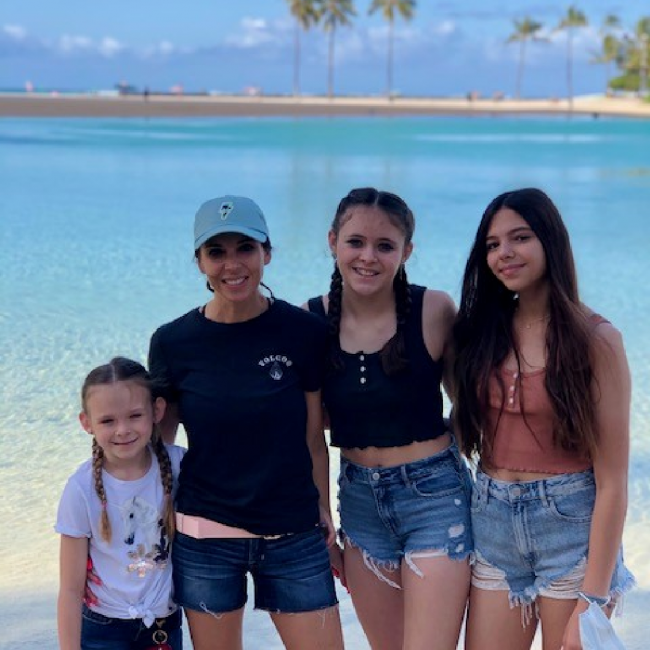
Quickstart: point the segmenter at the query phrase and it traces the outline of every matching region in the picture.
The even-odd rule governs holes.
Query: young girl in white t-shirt
[[[90,372],[82,387],[82,411],[79,416],[83,428],[93,436],[92,457],[81,465],[68,481],[61,498],[55,529],[61,536],[60,561],[60,587],[58,601],[58,636],[61,650],[141,650],[145,649],[178,650],[182,648],[181,613],[172,599],[172,577],[169,546],[174,530],[173,495],[184,449],[163,444],[156,427],[165,411],[165,400],[154,396],[150,377],[142,364],[118,357]],[[87,587],[89,563],[93,569],[92,599],[83,600]]]

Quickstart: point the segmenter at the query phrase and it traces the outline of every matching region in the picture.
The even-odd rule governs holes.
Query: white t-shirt
[[[90,608],[107,617],[123,619],[142,618],[149,627],[156,618],[164,618],[177,609],[172,600],[172,575],[169,542],[162,518],[164,495],[157,458],[152,451],[152,464],[145,476],[133,481],[119,480],[103,470],[102,474],[107,503],[107,510],[113,538],[109,544],[102,539],[100,530],[101,504],[95,490],[91,460],[84,462],[68,480],[60,500],[55,529],[58,533],[76,538],[89,537],[89,552],[96,573],[102,581],[101,585],[92,584],[91,588],[98,602]],[[166,445],[172,468],[175,495],[181,461],[186,449],[173,445]]]

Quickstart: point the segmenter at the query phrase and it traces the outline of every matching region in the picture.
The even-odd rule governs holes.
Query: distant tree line
[[[606,91],[617,90],[635,91],[646,95],[648,88],[648,69],[650,65],[650,17],[640,18],[633,28],[625,28],[616,15],[607,15],[599,29],[601,41],[599,50],[593,53],[591,63],[604,65],[606,70]],[[295,22],[293,94],[300,95],[301,33],[320,25],[328,35],[328,96],[334,96],[334,67],[335,39],[337,28],[351,25],[357,13],[354,0],[286,0]],[[381,13],[388,26],[386,82],[386,96],[392,97],[393,89],[394,25],[397,18],[412,20],[416,9],[416,0],[369,0],[367,14]],[[515,91],[515,97],[521,97],[528,44],[532,42],[548,42],[549,38],[544,36],[546,25],[529,16],[514,20],[514,30],[505,43],[520,43]],[[576,31],[590,25],[585,13],[572,4],[557,25],[551,26],[551,32],[567,32],[566,73],[567,93],[570,103],[573,99],[573,42]]]
[[[648,70],[650,63],[650,17],[641,18],[632,29],[624,29],[618,16],[611,14],[606,16],[599,30],[600,40],[600,49],[592,54],[591,63],[606,65],[606,76],[605,85],[607,91],[616,90],[635,91],[645,95],[648,88]],[[526,46],[529,41],[548,42],[548,38],[542,36],[544,24],[530,17],[526,17],[521,20],[514,20],[514,31],[508,39],[507,43],[519,42],[520,46],[518,68],[515,95],[520,98],[526,55]],[[573,99],[573,40],[576,30],[587,27],[589,23],[587,15],[573,4],[568,9],[566,14],[551,31],[567,31],[567,89],[569,100]],[[614,77],[613,68],[619,74]]]

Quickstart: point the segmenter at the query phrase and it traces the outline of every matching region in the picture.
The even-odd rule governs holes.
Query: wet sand
[[[577,97],[571,104],[566,100],[510,100],[446,98],[436,99],[427,98],[311,97],[268,96],[254,97],[227,95],[185,95],[181,96],[163,95],[131,95],[121,96],[94,94],[8,94],[0,94],[0,117],[182,117],[239,116],[243,117],[282,116],[292,117],[309,116],[472,115],[564,114],[586,115],[594,117],[613,116],[650,119],[650,104],[639,99],[597,96]]]

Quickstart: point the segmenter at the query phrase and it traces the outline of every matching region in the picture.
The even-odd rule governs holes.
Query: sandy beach
[[[650,119],[650,103],[637,98],[596,96],[576,97],[572,103],[565,99],[528,100],[496,99],[433,98],[321,97],[210,95],[135,95],[83,94],[7,94],[0,94],[0,117],[139,117],[284,116],[289,117],[312,116],[351,116],[458,115],[569,114],[593,116],[612,116]]]

